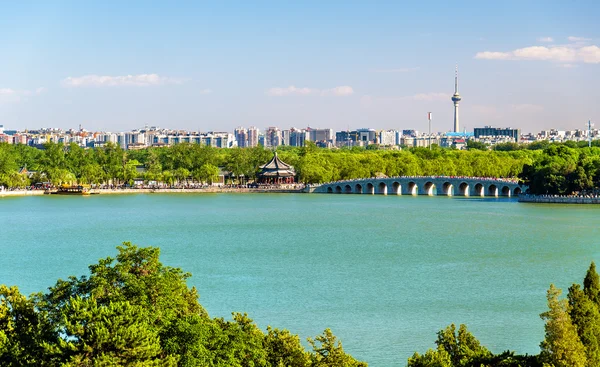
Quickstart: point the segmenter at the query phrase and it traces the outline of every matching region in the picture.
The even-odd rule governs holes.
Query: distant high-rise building
[[[306,131],[301,129],[292,128],[291,130],[290,128],[290,146],[300,147],[305,145],[305,141],[310,140],[308,136],[310,134]]]
[[[247,147],[254,147],[258,146],[259,142],[259,132],[258,128],[251,126],[247,131]]]
[[[265,135],[265,147],[276,147],[280,145],[282,145],[282,140],[281,131],[276,127],[269,127],[266,132]]]
[[[366,145],[374,143],[377,137],[377,133],[374,129],[370,129],[364,128],[362,129],[358,129],[356,130],[358,137],[358,141],[362,142],[362,144]]]
[[[290,146],[290,144],[291,130],[282,130],[281,132],[282,140],[281,145],[286,146]]]
[[[495,128],[491,126],[486,126],[482,128],[475,128],[473,133],[475,138],[478,139],[482,137],[509,137],[515,140],[515,142],[519,142],[521,133],[520,129],[504,128]]]
[[[383,146],[390,146],[397,145],[397,131],[393,130],[383,130],[378,132],[378,143]]]
[[[418,136],[418,131],[411,129],[406,129],[402,130],[402,136],[414,137]]]
[[[246,129],[242,127],[237,127],[234,132],[235,138],[237,141],[238,148],[239,147],[243,148],[248,146],[248,133]]]
[[[333,130],[331,129],[322,129],[306,128],[307,132],[309,133],[309,137],[310,141],[317,142],[333,142],[334,138]]]
[[[459,125],[459,103],[462,99],[459,93],[458,92],[458,67],[456,67],[455,74],[455,92],[453,96],[452,95],[452,100],[454,104],[454,122],[453,131],[456,132],[460,132]]]

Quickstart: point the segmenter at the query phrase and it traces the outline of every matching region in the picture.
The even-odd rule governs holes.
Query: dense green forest
[[[585,275],[583,286],[574,283],[568,290],[567,299],[560,299],[561,291],[551,284],[547,294],[548,310],[540,315],[545,322],[545,339],[540,343],[540,355],[517,355],[510,351],[495,355],[482,345],[467,329],[465,325],[460,325],[458,332],[454,324],[437,333],[436,349],[430,349],[424,354],[415,353],[408,361],[408,367],[595,367],[600,366],[600,281],[593,262]]]
[[[573,192],[589,191],[600,186],[600,148],[596,146],[590,147],[580,147],[575,144],[550,144],[545,141],[527,145],[505,144],[496,146],[494,150],[472,144],[469,150],[412,148],[403,150],[381,150],[371,146],[364,148],[323,149],[311,144],[301,148],[281,147],[277,150],[281,159],[295,167],[298,174],[298,181],[305,183],[320,183],[348,179],[373,177],[379,175],[400,176],[438,175],[492,177],[519,177],[535,194],[569,194]],[[259,166],[269,161],[273,152],[262,147],[221,149],[191,144],[182,144],[166,147],[127,151],[111,144],[95,149],[84,149],[75,144],[67,145],[48,143],[41,149],[20,145],[0,144],[0,185],[8,187],[24,187],[38,182],[98,184],[110,182],[114,184],[130,183],[135,179],[163,182],[169,184],[193,182],[211,182],[216,180],[220,168],[232,173],[235,183],[252,181],[256,176]],[[31,177],[18,172],[23,167],[34,173]]]
[[[341,344],[329,329],[313,339],[307,339],[312,350],[306,351],[298,336],[284,329],[267,328],[266,332],[258,328],[246,314],[234,314],[231,321],[220,318],[211,318],[199,303],[196,289],[187,287],[186,280],[191,276],[180,269],[161,265],[158,248],[140,248],[125,242],[115,258],[106,258],[89,267],[91,275],[60,280],[46,293],[33,294],[29,298],[21,294],[17,287],[0,286],[0,365],[6,367],[31,366],[138,366],[276,367],[353,367],[368,366],[345,353]]]
[[[287,330],[269,327],[264,332],[245,314],[234,313],[232,320],[210,317],[198,301],[197,289],[187,287],[186,281],[191,275],[177,268],[165,266],[159,262],[159,248],[141,248],[124,242],[115,258],[108,257],[89,267],[90,275],[60,280],[45,293],[37,293],[28,297],[20,293],[17,287],[0,286],[0,365],[9,367],[24,366],[194,366],[273,367],[355,367],[368,366],[349,355],[329,329],[307,342],[311,350],[306,350],[298,337]],[[453,324],[437,333],[436,349],[430,349],[423,354],[416,353],[408,359],[408,367],[595,367],[600,365],[600,280],[593,262],[581,284],[572,284],[565,299],[559,299],[561,292],[552,285],[547,293],[548,310],[540,315],[545,322],[545,336],[538,355],[517,355],[510,350],[496,355],[486,348],[462,325],[457,329]]]

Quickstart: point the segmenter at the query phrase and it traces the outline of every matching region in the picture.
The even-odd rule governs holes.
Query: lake
[[[19,286],[25,294],[44,290],[59,278],[87,274],[87,266],[104,257],[116,255],[115,247],[124,241],[160,247],[162,263],[193,273],[189,284],[198,287],[201,303],[212,316],[230,317],[232,311],[248,313],[264,331],[268,325],[289,329],[304,339],[318,335],[328,326],[342,341],[347,352],[375,367],[404,366],[411,353],[435,347],[436,332],[451,323],[465,323],[481,342],[495,353],[508,349],[521,353],[538,353],[544,330],[539,314],[546,309],[546,292],[551,282],[566,291],[573,282],[581,283],[590,262],[599,260],[600,206],[524,204],[508,199],[306,194],[148,194],[144,195],[101,195],[86,197],[45,196],[41,197],[0,198],[0,283]]]

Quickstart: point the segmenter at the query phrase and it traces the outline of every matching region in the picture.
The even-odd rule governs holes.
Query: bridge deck
[[[517,196],[521,193],[526,192],[527,188],[514,180],[506,179],[478,177],[419,176],[405,176],[401,177],[357,179],[334,182],[309,187],[309,192],[320,193],[372,194],[393,195],[432,195],[455,196],[476,196],[480,197]]]

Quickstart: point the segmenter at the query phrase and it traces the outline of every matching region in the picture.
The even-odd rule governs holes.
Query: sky
[[[80,124],[87,130],[122,131],[149,126],[206,131],[230,131],[239,126],[351,129],[362,128],[427,130],[427,112],[433,113],[432,131],[449,131],[453,124],[454,72],[458,64],[461,130],[487,126],[522,128],[523,133],[551,129],[584,129],[589,118],[600,127],[600,2],[595,0],[567,1],[332,1],[122,1],[32,1],[0,2],[0,123],[6,130],[44,127],[77,128]]]

